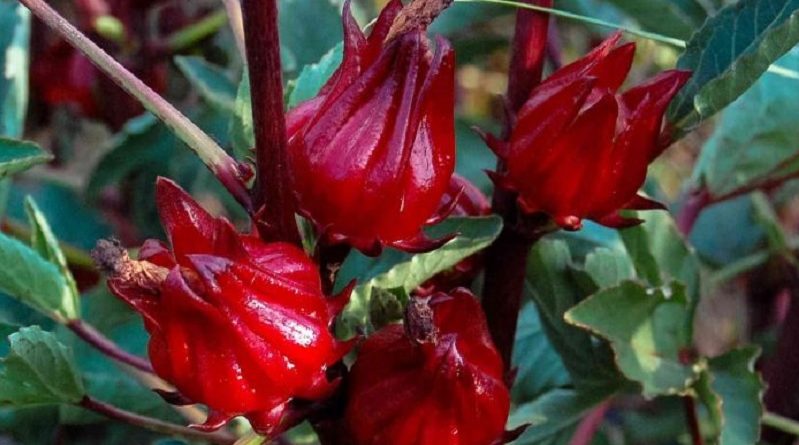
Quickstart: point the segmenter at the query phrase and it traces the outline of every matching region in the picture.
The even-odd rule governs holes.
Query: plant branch
[[[703,211],[709,207],[724,202],[758,191],[769,191],[781,186],[791,180],[799,178],[799,171],[798,171],[768,178],[768,173],[765,179],[756,180],[736,189],[720,195],[714,196],[705,188],[700,188],[690,192],[683,207],[677,217],[677,226],[684,235],[689,235],[694,225]],[[787,164],[783,162],[772,171],[778,171],[782,165]],[[789,161],[796,161],[792,157]]]
[[[232,444],[236,441],[236,437],[225,431],[219,431],[211,433],[206,433],[187,427],[174,424],[157,419],[130,412],[100,401],[86,395],[77,405],[109,418],[159,433],[172,436],[177,436],[190,439],[204,440],[215,444],[226,445]]]
[[[287,170],[287,143],[278,24],[277,0],[243,0],[242,6],[253,111],[257,176],[253,196],[256,208],[261,213],[266,230],[262,230],[262,237],[301,244],[295,218],[294,203]]]
[[[790,305],[779,332],[776,346],[772,355],[766,360],[762,371],[767,387],[764,397],[764,404],[769,411],[782,416],[794,418],[799,416],[799,404],[796,400],[796,395],[799,390],[799,346],[796,341],[799,336],[799,272],[791,262],[785,260],[782,266],[786,281],[785,285],[791,296]],[[781,443],[779,432],[767,429],[764,433],[764,439],[771,443]]]
[[[250,200],[242,178],[244,174],[241,165],[231,157],[209,136],[179,111],[83,34],[43,0],[18,0],[39,18],[71,44],[82,52],[100,69],[113,79],[116,83],[142,103],[145,108],[154,114],[168,126],[184,142],[192,149],[238,201],[247,209],[251,210]]]
[[[682,208],[680,210],[676,218],[676,224],[681,233],[686,237],[690,235],[696,222],[704,209],[711,204],[711,198],[707,190],[703,188],[702,189],[694,190],[689,193]]]
[[[524,9],[518,11],[516,19],[515,32],[512,43],[508,90],[507,95],[514,112],[520,110],[529,97],[532,90],[541,81],[547,48],[548,36],[548,30],[550,18],[548,14],[537,11]],[[543,7],[551,7],[554,0],[530,0],[530,2]]]
[[[611,400],[607,400],[592,410],[579,424],[568,445],[590,445],[611,406]]]
[[[558,9],[539,6],[520,1],[500,0],[455,0],[455,2],[464,3],[489,3],[548,13],[554,16],[586,23],[603,27],[617,29],[626,33],[634,35],[651,40],[671,45],[680,48],[685,48],[687,44],[685,41],[675,38],[628,27],[615,23],[613,23],[590,17],[572,13]]]
[[[780,431],[799,437],[799,422],[770,412],[766,412],[763,414],[762,421],[763,425],[767,426]]]
[[[171,52],[179,52],[187,49],[202,40],[211,36],[220,30],[228,22],[226,10],[219,10],[204,17],[198,21],[170,35],[167,40],[166,45]]]
[[[226,9],[230,26],[232,30],[236,43],[238,49],[242,58],[242,61],[246,61],[246,49],[241,4],[240,0],[222,0]]]
[[[506,371],[511,369],[512,354],[525,279],[528,253],[534,242],[547,232],[549,218],[525,218],[518,210],[514,193],[495,187],[492,203],[493,211],[503,217],[503,229],[499,237],[487,250],[485,256],[485,274],[482,303],[490,332],[503,360]],[[510,135],[513,117],[526,101],[526,97],[541,80],[543,61],[546,51],[548,19],[537,13],[531,14],[527,11],[518,11],[516,33],[512,42],[513,54],[509,71],[513,79],[509,82],[507,95],[511,109],[507,118],[504,135],[507,139]],[[498,160],[497,171],[502,172],[506,167]],[[538,3],[551,4],[551,0],[529,0]]]
[[[541,218],[537,215],[534,219],[521,222],[514,222],[513,217],[505,219],[505,226],[496,241],[485,252],[485,274],[482,298],[482,305],[493,341],[503,360],[506,372],[510,370],[515,339],[525,280],[528,254],[535,242],[543,236],[552,231],[548,217]],[[495,195],[495,211],[500,203]]]
[[[684,407],[684,411],[686,419],[686,423],[692,440],[692,445],[704,445],[704,440],[700,428],[695,400],[689,396],[683,396],[682,398]]]
[[[122,363],[126,364],[144,372],[150,373],[154,372],[148,361],[141,357],[129,353],[121,349],[118,345],[98,331],[99,330],[82,320],[78,319],[69,321],[65,324],[72,332],[87,343],[91,345],[104,354]]]

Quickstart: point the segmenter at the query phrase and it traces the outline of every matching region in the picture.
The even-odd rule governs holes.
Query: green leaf
[[[177,140],[167,127],[150,114],[144,114],[127,122],[123,128],[114,138],[110,150],[101,160],[95,169],[87,187],[87,193],[93,197],[97,197],[104,187],[120,183],[126,177],[138,169],[156,162],[162,162],[174,150]]]
[[[46,152],[34,143],[0,137],[0,178],[23,171],[35,165],[47,162],[52,159],[52,155]]]
[[[747,91],[724,111],[714,132],[702,149],[699,160],[695,168],[693,181],[704,186],[713,197],[727,196],[743,189],[799,173],[799,134],[796,130],[796,117],[799,113],[799,80],[777,73],[767,72]],[[777,66],[799,72],[799,49],[795,48],[777,62]]]
[[[626,377],[641,384],[645,398],[660,395],[687,395],[691,386],[698,377],[697,372],[690,363],[683,363],[684,352],[691,349],[691,333],[687,327],[692,314],[685,288],[677,282],[672,282],[667,286],[656,288],[648,288],[636,282],[627,281],[616,287],[603,290],[583,301],[565,314],[566,322],[587,329],[608,340],[614,352],[617,365]]]
[[[369,303],[369,319],[375,330],[379,330],[386,325],[403,320],[404,311],[410,299],[408,292],[402,287],[394,289],[387,289],[373,288],[371,292],[371,297]]]
[[[296,62],[297,66],[304,66],[317,61],[334,46],[336,42],[342,41],[342,26],[339,1],[323,0],[279,0],[279,20],[280,42],[291,54]]]
[[[532,402],[520,405],[511,413],[508,423],[509,429],[515,428],[527,424],[531,425],[519,439],[512,444],[516,445],[530,445],[540,443],[572,427],[578,422],[594,407],[612,395],[612,393],[600,392],[581,393],[571,389],[553,389]]]
[[[4,292],[32,307],[50,316],[63,320],[74,319],[78,317],[73,293],[58,267],[41,256],[34,250],[18,241],[0,233],[0,265],[0,291]]]
[[[231,122],[230,131],[230,136],[234,149],[237,158],[242,159],[252,155],[251,151],[255,144],[254,127],[251,102],[249,77],[247,73],[245,72],[239,85],[236,98],[234,112],[234,117]]]
[[[58,423],[58,406],[48,405],[22,408],[10,407],[0,407],[0,429],[5,437],[14,439],[15,443],[29,445],[52,445],[56,432],[60,427]]]
[[[685,284],[689,296],[694,304],[698,302],[700,289],[700,265],[693,248],[688,245],[668,212],[664,211],[650,211],[637,214],[645,223],[619,232],[639,276],[644,279],[652,286],[658,286],[675,279]]]
[[[372,291],[374,288],[387,290],[401,288],[410,292],[430,278],[453,267],[461,261],[490,245],[500,233],[502,226],[502,219],[496,216],[474,218],[451,218],[427,230],[427,235],[436,238],[456,233],[456,237],[441,248],[425,254],[412,255],[388,248],[380,257],[372,258],[354,251],[344,262],[336,280],[336,288],[341,289],[353,279],[357,279],[358,284],[344,313],[345,324],[350,327],[366,324]]]
[[[233,111],[235,106],[237,87],[235,83],[229,79],[228,75],[222,68],[209,63],[201,57],[193,56],[176,56],[175,61],[177,66],[199,93],[208,103],[225,111]]]
[[[56,340],[55,336],[34,326],[23,328],[8,337],[10,345],[10,352],[0,363],[0,403],[18,406],[29,406],[79,402],[85,394],[83,383],[76,370],[76,366],[70,350]]]
[[[731,351],[721,356],[709,360],[702,378],[697,384],[697,391],[708,409],[710,417],[716,431],[716,437],[718,445],[749,445],[757,443],[760,433],[760,419],[763,414],[762,397],[764,385],[758,374],[754,369],[755,362],[759,354],[758,348],[749,347]]]
[[[558,352],[576,387],[582,391],[594,391],[598,388],[607,393],[607,388],[618,389],[624,382],[613,362],[612,356],[607,344],[594,341],[590,334],[565,322],[563,317],[565,312],[588,296],[588,291],[576,281],[576,266],[573,261],[567,244],[561,240],[551,240],[545,238],[537,243],[531,251],[528,260],[526,279],[526,289],[538,307],[541,322],[552,344]]]
[[[634,19],[646,30],[681,39],[688,39],[703,23],[707,15],[705,9],[695,0],[610,0],[609,2]]]
[[[289,95],[288,104],[290,108],[296,107],[300,103],[316,96],[321,88],[338,68],[341,63],[343,55],[343,44],[339,43],[329,51],[316,63],[304,66],[298,77],[289,84],[291,91]]]
[[[584,267],[586,271],[600,289],[615,286],[623,281],[634,279],[636,275],[634,267],[630,258],[625,252],[606,248],[597,248],[586,256]]]
[[[692,70],[694,75],[672,104],[668,114],[669,121],[680,131],[689,130],[727,106],[743,93],[778,59],[799,42],[799,0],[742,0],[724,8],[716,15],[707,20],[688,43],[686,50],[678,62],[678,68]]]
[[[21,137],[24,129],[25,116],[27,112],[28,96],[29,43],[30,37],[30,11],[22,5],[15,2],[0,2],[0,27],[3,31],[0,35],[0,70],[3,74],[0,78],[0,136],[15,137]]]
[[[547,337],[537,309],[534,304],[528,304],[523,307],[519,315],[518,327],[513,352],[513,366],[516,370],[516,375],[513,387],[513,398],[518,403],[529,401],[537,398],[545,392],[555,388],[567,385],[569,381],[569,374],[560,358]]]
[[[66,257],[62,251],[58,241],[44,215],[31,197],[28,197],[25,202],[25,206],[32,232],[31,239],[31,246],[36,251],[45,259],[59,268],[60,272],[70,290],[71,300],[63,303],[65,313],[79,314],[79,293],[77,285],[67,263]]]
[[[703,261],[716,266],[726,266],[756,252],[762,247],[764,235],[763,231],[754,220],[753,204],[749,195],[741,197],[714,205],[704,210],[694,225],[690,235],[690,243],[696,250],[698,255]]]

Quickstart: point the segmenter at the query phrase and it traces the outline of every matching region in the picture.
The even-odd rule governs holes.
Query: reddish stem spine
[[[510,370],[513,347],[525,276],[528,251],[540,235],[530,236],[529,231],[523,229],[524,223],[519,223],[515,194],[496,187],[493,198],[493,210],[504,218],[505,227],[497,240],[486,252],[485,278],[482,303],[492,337],[503,359],[506,369]],[[518,10],[517,15],[516,31],[512,45],[512,53],[507,96],[511,108],[510,112],[515,115],[526,101],[533,88],[541,81],[547,41],[549,17],[545,14],[527,10]],[[552,7],[552,0],[527,0],[532,4],[548,7]],[[509,115],[506,127],[506,137],[510,136],[510,126],[515,117]],[[504,166],[499,162],[497,170],[504,171]]]
[[[263,224],[266,228],[262,235],[273,240],[286,241],[299,244],[300,237],[296,224],[293,199],[287,171],[287,142],[278,25],[277,0],[243,0],[242,5],[252,103],[255,137],[256,170],[257,174],[256,185],[253,190],[253,198],[257,209],[262,211]]]

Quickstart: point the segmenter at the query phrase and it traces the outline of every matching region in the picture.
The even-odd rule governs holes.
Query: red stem
[[[499,237],[486,252],[485,276],[482,303],[491,335],[495,344],[501,355],[506,371],[510,370],[514,342],[524,285],[528,253],[534,242],[512,229],[504,229]]]
[[[676,223],[678,228],[683,235],[689,236],[702,211],[711,204],[711,198],[706,189],[691,191],[683,206],[676,218]]]
[[[518,111],[528,99],[531,91],[541,80],[547,47],[549,15],[544,13],[530,10],[519,9],[517,15],[515,33],[511,49],[512,53],[509,73],[508,98],[514,111]],[[553,0],[527,0],[526,3],[552,8]]]
[[[253,192],[256,209],[261,210],[265,229],[261,235],[273,240],[286,241],[300,244],[300,238],[295,219],[294,202],[287,172],[287,142],[278,25],[277,0],[243,0],[242,6],[251,92],[256,148],[255,146],[257,179]]]
[[[787,286],[791,296],[790,306],[780,329],[779,335],[774,353],[765,363],[763,370],[763,377],[768,386],[764,398],[765,407],[770,411],[785,417],[796,419],[799,415],[799,404],[796,400],[796,396],[799,391],[799,346],[796,341],[799,337],[799,273],[792,264],[786,262],[785,266],[788,279]],[[790,443],[785,434],[769,428],[764,433],[764,438],[770,443]]]
[[[689,396],[682,397],[684,407],[684,411],[686,418],[686,423],[690,433],[693,445],[704,445],[704,440],[701,431],[695,402],[693,398]]]
[[[611,406],[611,401],[609,400],[604,402],[595,408],[581,421],[571,439],[569,445],[590,445]]]
[[[515,195],[496,187],[493,198],[493,211],[503,217],[505,225],[501,234],[494,244],[487,249],[484,286],[482,303],[492,337],[503,359],[507,371],[511,366],[511,360],[526,270],[527,257],[532,244],[541,236],[534,227],[524,228],[524,221],[520,225]],[[506,125],[506,138],[510,133],[510,126],[515,114],[523,105],[533,88],[540,82],[546,51],[549,18],[546,14],[520,9],[517,13],[516,32],[512,45],[512,55],[507,96],[511,108]],[[544,6],[552,6],[552,0],[529,0],[528,3]],[[499,161],[497,171],[505,170]]]
[[[123,350],[115,343],[106,337],[89,324],[81,320],[71,320],[66,325],[72,332],[87,343],[91,345],[104,354],[120,362],[147,373],[155,373],[147,360],[143,358],[129,353]]]
[[[205,441],[215,444],[227,445],[235,442],[237,438],[224,431],[220,431],[209,433],[201,432],[201,431],[130,412],[100,401],[86,395],[77,405],[111,419],[167,435],[174,436]]]

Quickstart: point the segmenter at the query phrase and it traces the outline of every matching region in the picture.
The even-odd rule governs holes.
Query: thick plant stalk
[[[774,354],[767,360],[763,368],[763,377],[768,387],[764,397],[765,406],[770,411],[784,417],[796,420],[799,416],[799,404],[796,400],[796,396],[799,389],[799,348],[796,341],[799,336],[799,272],[794,264],[786,261],[784,267],[787,278],[787,285],[791,298],[790,305],[779,332],[779,336]],[[764,432],[764,439],[771,443],[789,443],[784,434],[774,429],[769,429]]]
[[[515,35],[512,43],[508,90],[507,97],[514,112],[519,110],[527,100],[532,90],[541,80],[547,47],[549,15],[532,10],[520,9],[517,13]],[[552,7],[553,0],[535,0],[527,2],[544,7]]]
[[[277,0],[243,0],[242,5],[252,103],[256,148],[255,146],[257,178],[253,194],[256,209],[261,212],[261,221],[266,229],[262,231],[262,235],[272,240],[300,244],[300,238],[295,218],[294,201],[287,171],[287,141],[278,27]]]
[[[492,337],[502,357],[507,371],[511,368],[512,353],[525,278],[528,252],[534,243],[544,232],[528,226],[540,224],[546,225],[546,221],[520,221],[514,194],[496,187],[493,198],[493,210],[502,216],[505,224],[502,232],[494,244],[487,250],[483,299],[483,306]],[[516,34],[512,43],[512,54],[509,83],[507,95],[513,116],[520,109],[535,86],[540,83],[546,50],[549,17],[545,13],[520,9],[517,14]],[[533,5],[551,7],[552,0],[529,0]],[[509,115],[506,132],[507,138],[513,117]],[[505,170],[501,162],[497,165],[497,171]]]
[[[179,111],[83,34],[43,0],[18,0],[28,8],[40,19],[59,34],[73,46],[85,54],[97,67],[108,75],[122,88],[141,102],[143,106],[170,127],[175,134],[192,149],[238,201],[247,209],[251,210],[249,195],[242,179],[243,173],[241,165],[231,157],[208,135]]]
[[[133,413],[95,399],[89,396],[85,396],[77,405],[111,419],[116,420],[135,426],[153,431],[159,433],[167,435],[210,442],[210,443],[224,445],[232,444],[236,441],[236,437],[225,431],[219,431],[211,433],[206,433],[195,429],[174,424],[157,419]]]

